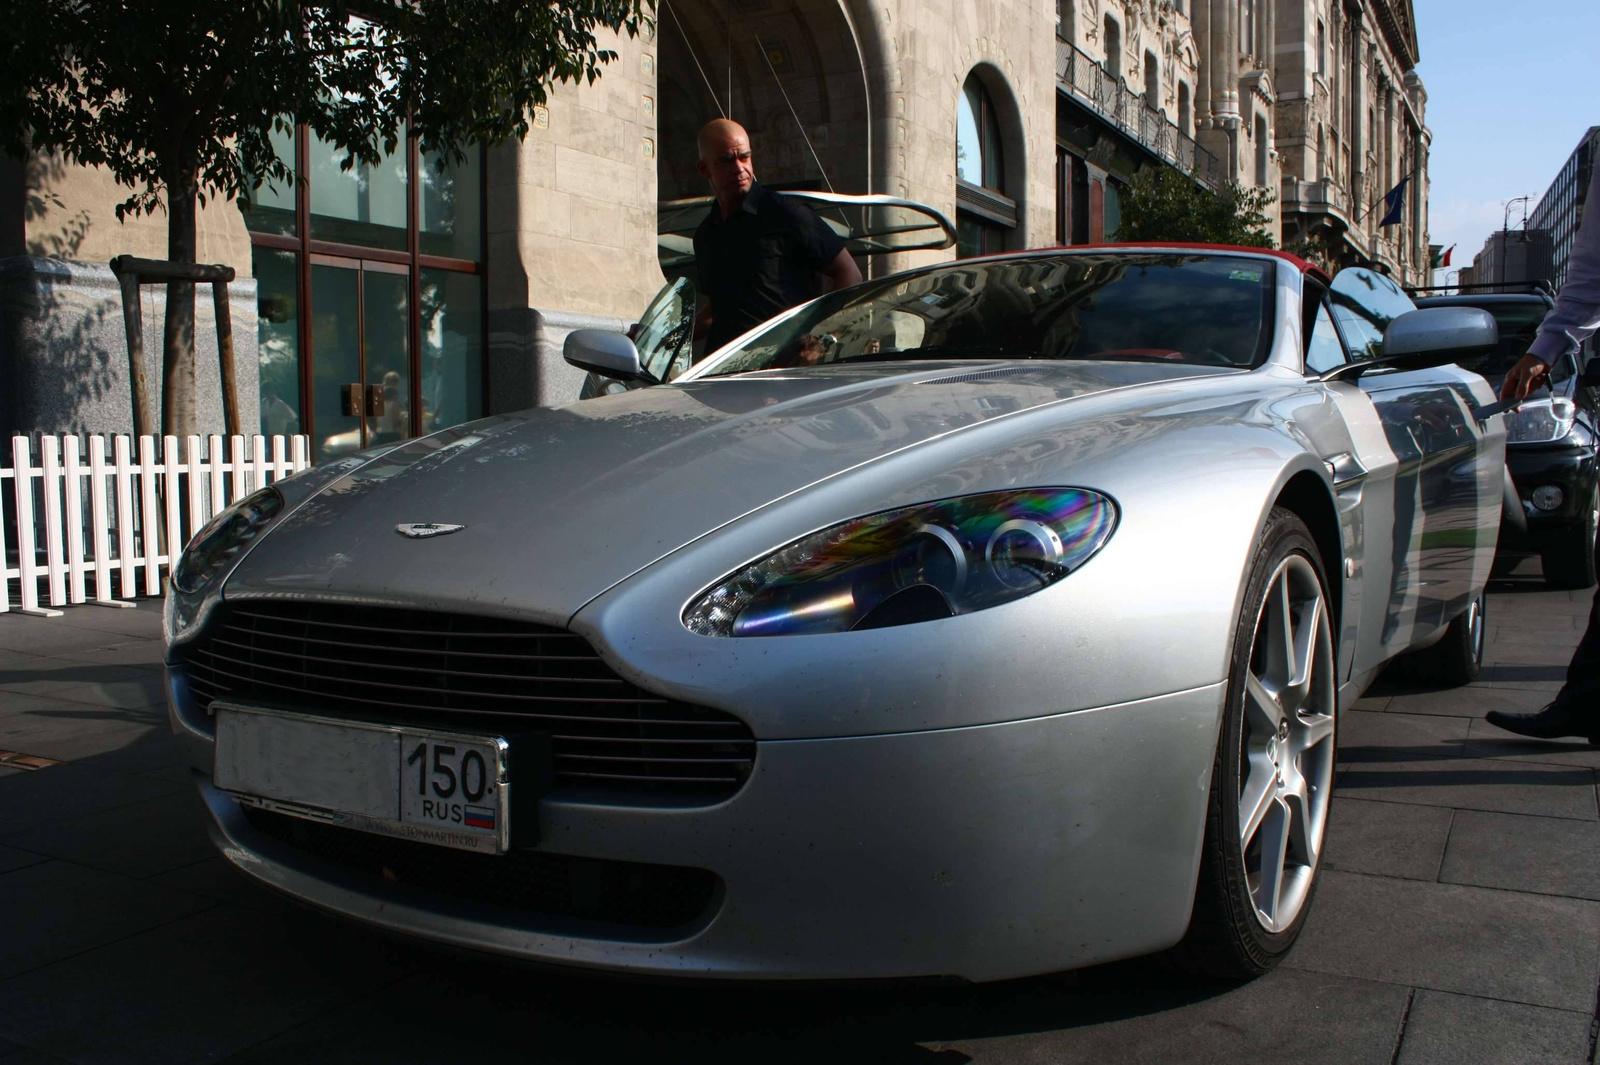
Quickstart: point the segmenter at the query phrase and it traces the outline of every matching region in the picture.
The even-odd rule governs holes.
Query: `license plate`
[[[245,803],[346,827],[479,852],[503,853],[509,848],[508,742],[502,738],[344,721],[219,702],[212,704],[216,725],[213,783]]]

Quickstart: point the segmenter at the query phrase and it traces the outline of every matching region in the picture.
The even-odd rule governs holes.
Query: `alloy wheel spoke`
[[[1299,770],[1291,766],[1285,770],[1284,800],[1289,813],[1291,852],[1296,852],[1307,864],[1314,865],[1321,843],[1309,782]]]
[[[1250,759],[1250,774],[1246,782],[1239,804],[1239,823],[1241,844],[1247,848],[1275,802],[1275,768],[1270,760],[1263,755]]]
[[[1278,926],[1279,914],[1289,842],[1291,816],[1285,802],[1275,797],[1269,804],[1268,816],[1263,820],[1260,836],[1260,876],[1256,902],[1258,908],[1275,931]]]
[[[1290,598],[1289,575],[1286,570],[1281,573],[1269,594],[1266,614],[1267,674],[1281,691],[1299,671],[1296,662]]]
[[[1293,636],[1293,660],[1295,667],[1289,675],[1281,697],[1287,712],[1297,709],[1304,704],[1309,693],[1314,673],[1316,644],[1322,621],[1322,601],[1319,595],[1303,605],[1299,624]]]
[[[1253,728],[1261,731],[1266,734],[1275,734],[1284,716],[1284,712],[1277,696],[1262,679],[1247,671],[1246,676],[1246,692],[1245,705],[1248,723]]]
[[[1308,714],[1296,716],[1290,739],[1292,753],[1301,754],[1311,750],[1324,741],[1331,737],[1334,731],[1334,720],[1332,714]]]

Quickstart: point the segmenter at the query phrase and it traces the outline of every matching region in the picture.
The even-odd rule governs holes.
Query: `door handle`
[[[341,386],[341,411],[344,417],[359,417],[361,413],[361,403],[362,387],[358,382]]]
[[[385,403],[384,393],[382,385],[367,385],[366,394],[366,414],[370,417],[378,417],[384,415]]]

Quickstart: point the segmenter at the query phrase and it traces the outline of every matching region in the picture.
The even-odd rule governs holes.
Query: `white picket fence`
[[[187,540],[220,510],[259,488],[309,466],[308,437],[218,436],[113,437],[41,436],[37,461],[28,436],[12,438],[10,469],[0,466],[0,544],[5,548],[0,573],[0,613],[13,609],[12,581],[18,582],[21,613],[57,617],[62,611],[41,607],[41,594],[51,607],[88,603],[126,607],[137,595],[161,595],[165,576]]]

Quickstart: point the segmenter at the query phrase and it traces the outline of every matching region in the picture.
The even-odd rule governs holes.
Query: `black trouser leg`
[[[1555,701],[1557,705],[1600,718],[1600,591],[1596,593],[1587,628],[1570,662],[1565,683]],[[1597,564],[1600,564],[1600,540],[1596,540]]]

